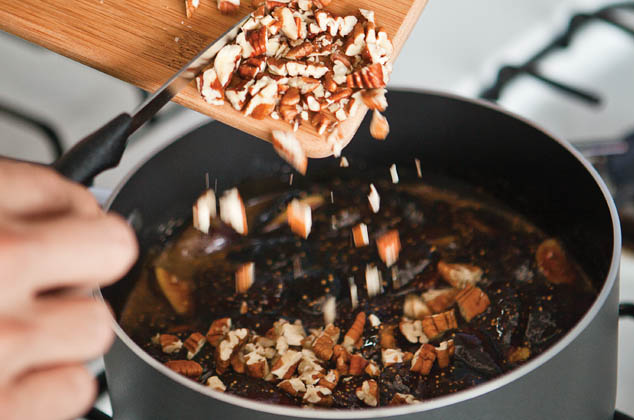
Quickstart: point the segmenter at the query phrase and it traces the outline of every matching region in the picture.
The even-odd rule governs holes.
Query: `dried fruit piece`
[[[436,358],[436,354],[434,346],[430,344],[423,344],[416,352],[412,360],[410,370],[413,372],[417,372],[423,375],[427,375],[431,371],[434,362]]]
[[[236,187],[227,191],[221,196],[219,201],[220,213],[220,217],[222,221],[232,227],[237,233],[244,235],[248,234],[248,228],[245,208],[241,197]]]
[[[376,109],[373,113],[370,125],[370,133],[372,137],[378,140],[384,140],[389,133],[389,125],[386,118],[378,111]]]
[[[368,199],[372,212],[377,214],[380,208],[380,197],[378,193],[378,192],[373,184],[370,184],[370,192],[368,196]]]
[[[362,375],[365,369],[369,362],[362,356],[358,354],[352,354],[350,358],[348,374],[355,376]]]
[[[281,157],[303,175],[305,175],[307,167],[307,157],[299,141],[293,133],[277,130],[273,130],[272,135],[272,143],[275,150]],[[290,88],[283,98],[284,100],[290,91]]]
[[[218,376],[213,376],[209,378],[208,377],[206,385],[212,389],[219,392],[223,392],[226,391],[226,387],[223,382],[222,382]]]
[[[312,213],[310,205],[307,204],[296,199],[293,199],[287,206],[288,223],[292,231],[305,239],[309,236],[312,225]]]
[[[218,0],[218,8],[222,14],[231,14],[236,13],[239,9],[240,4],[240,0]]]
[[[170,273],[161,267],[155,267],[155,276],[160,289],[174,310],[179,315],[183,315],[192,314],[194,307],[194,303],[191,296],[192,292],[192,286],[190,282]]]
[[[199,197],[193,207],[193,227],[204,233],[208,233],[211,224],[211,220],[216,217],[216,199],[214,191],[212,189],[208,189]]]
[[[527,360],[530,356],[531,352],[530,353],[530,348],[526,347],[513,347],[509,353],[507,359],[509,363],[514,363],[523,362]]]
[[[444,332],[448,330],[457,328],[457,323],[453,308],[451,310],[423,318],[422,323],[423,331],[430,340],[433,340],[440,336]]]
[[[187,350],[187,359],[192,359],[197,355],[204,345],[206,340],[205,336],[198,332],[194,332],[186,339],[183,345]]]
[[[398,230],[390,230],[378,238],[376,240],[379,255],[382,261],[389,267],[393,265],[398,259],[399,254],[401,249],[401,245]]]
[[[255,277],[255,263],[251,262],[240,265],[235,274],[235,283],[236,293],[242,294],[247,292],[252,285],[254,281]]]
[[[468,286],[457,294],[455,298],[462,316],[468,323],[475,317],[485,311],[490,304],[490,301],[488,297],[480,288],[473,286]]]
[[[369,406],[376,407],[378,403],[379,397],[379,390],[378,385],[376,381],[372,380],[367,380],[362,383],[362,386],[358,387],[357,388],[355,393],[357,397],[367,405]]]
[[[444,368],[448,366],[450,362],[450,360],[454,353],[455,349],[453,338],[449,340],[443,341],[435,348],[435,350],[439,368]]]
[[[539,270],[542,272],[548,281],[554,284],[570,284],[574,283],[577,277],[577,272],[575,268],[568,258],[561,244],[555,239],[547,239],[540,244],[536,252],[536,259]]]
[[[474,265],[459,263],[450,264],[443,261],[439,261],[437,267],[439,272],[443,279],[453,286],[455,288],[461,289],[469,285],[474,285],[481,279],[483,272],[480,268]]]
[[[201,374],[202,374],[203,370],[202,366],[198,363],[194,361],[188,360],[173,360],[165,363],[165,366],[174,371],[182,375],[192,379],[198,379]]]
[[[213,347],[217,347],[224,337],[230,330],[232,325],[231,318],[226,317],[213,321],[206,335],[206,338],[209,344]]]
[[[353,240],[356,247],[361,247],[369,245],[369,237],[368,232],[367,225],[363,223],[360,223],[354,227],[352,231],[353,235]]]
[[[171,354],[180,351],[183,345],[182,341],[176,336],[169,334],[161,334],[158,341],[161,348],[164,353]]]

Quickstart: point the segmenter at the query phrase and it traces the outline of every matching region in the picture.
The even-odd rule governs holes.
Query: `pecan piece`
[[[451,310],[423,318],[422,323],[423,333],[431,340],[433,340],[441,335],[448,330],[457,328],[457,323],[453,308]]]
[[[294,397],[298,396],[302,396],[306,391],[306,385],[298,378],[293,378],[289,379],[286,379],[280,382],[277,386],[286,392],[290,395]]]
[[[378,140],[384,140],[389,133],[389,125],[386,118],[377,110],[374,110],[370,125],[370,133],[372,137]]]
[[[218,8],[222,14],[232,14],[236,13],[239,9],[240,4],[240,0],[218,0]]]
[[[306,385],[306,392],[303,397],[303,401],[320,406],[329,406],[333,404],[333,399],[331,390],[323,386]]]
[[[302,353],[297,351],[291,350],[287,350],[272,366],[271,373],[279,379],[289,379],[293,374],[302,358]]]
[[[198,332],[194,332],[186,339],[183,345],[187,350],[187,359],[191,359],[195,357],[200,351],[204,345],[206,340],[205,336]]]
[[[206,335],[207,340],[209,344],[213,347],[217,347],[224,337],[224,336],[231,328],[231,319],[227,317],[213,321]]]
[[[353,240],[356,247],[361,247],[369,245],[369,237],[368,232],[367,225],[363,223],[359,223],[359,224],[355,226],[352,230],[353,236]]]
[[[269,366],[265,357],[257,352],[257,350],[253,351],[245,356],[247,374],[252,377],[260,379],[264,378],[268,375],[269,371]]]
[[[309,205],[294,198],[287,206],[287,211],[288,223],[292,231],[296,234],[305,239],[309,236],[312,225],[312,211]]]
[[[455,349],[454,343],[453,339],[452,339],[441,342],[435,349],[435,350],[439,368],[444,368],[448,366],[450,362],[450,360],[454,353]]]
[[[456,299],[461,315],[468,323],[475,317],[480,314],[483,313],[490,304],[490,301],[488,297],[480,288],[473,286],[468,286],[456,295]]]
[[[220,392],[224,392],[226,390],[226,386],[224,384],[220,379],[218,376],[213,376],[209,378],[208,377],[206,384],[206,385],[212,389]]]
[[[356,316],[354,321],[350,328],[346,333],[342,345],[346,350],[351,351],[352,347],[357,343],[363,334],[364,329],[366,320],[366,314],[363,312],[359,312]]]
[[[510,351],[507,358],[508,362],[513,363],[524,362],[529,358],[531,353],[529,347],[513,347]]]
[[[320,135],[324,134],[335,122],[330,116],[322,111],[314,114],[311,120],[312,124]]]
[[[365,373],[372,377],[379,377],[381,372],[380,369],[376,363],[370,360],[365,369]]]
[[[372,89],[368,90],[363,90],[361,93],[361,97],[365,105],[371,110],[377,110],[383,112],[387,107],[387,100],[385,96],[386,89]]]
[[[398,230],[391,230],[376,239],[377,248],[381,259],[388,267],[392,266],[398,259],[399,254],[401,249],[401,245]]]
[[[414,355],[411,364],[410,370],[413,372],[417,372],[421,374],[426,375],[431,371],[433,364],[436,358],[436,354],[434,346],[430,344],[423,344],[417,351]]]
[[[427,343],[429,340],[423,331],[422,321],[418,320],[403,319],[399,324],[399,328],[404,337],[411,343]]]
[[[287,53],[285,57],[294,60],[303,58],[311,54],[314,50],[314,43],[307,41],[294,47]]]
[[[363,382],[361,386],[357,387],[355,395],[368,406],[376,407],[378,403],[379,397],[379,390],[377,382],[371,379]]]
[[[300,101],[301,98],[299,89],[296,87],[290,87],[282,97],[280,103],[283,105],[287,105],[292,106],[297,105]]]
[[[383,66],[379,63],[375,63],[364,67],[346,76],[347,87],[352,88],[363,88],[361,89],[381,88],[385,87],[386,83],[384,79]]]
[[[176,336],[169,334],[161,334],[158,341],[161,348],[164,353],[171,354],[180,351],[183,345],[182,341]]]
[[[187,18],[191,18],[193,15],[195,11],[199,6],[200,0],[185,0],[186,16]]]
[[[335,343],[338,339],[340,333],[340,329],[331,324],[329,324],[321,334],[317,338],[313,344],[312,349],[316,356],[320,359],[326,361],[330,360],[333,356]]]
[[[369,362],[362,356],[358,354],[352,354],[350,358],[349,368],[348,373],[350,375],[357,376],[363,374],[365,369]]]
[[[246,211],[241,197],[236,187],[231,189],[225,192],[221,197],[219,202],[220,212],[220,217],[222,221],[233,228],[237,232],[243,235],[248,234],[248,228],[246,216]]]
[[[404,362],[404,354],[401,349],[395,348],[389,348],[387,349],[383,349],[381,352],[382,363],[384,367],[388,367],[395,364]]]
[[[414,294],[410,294],[406,296],[404,301],[403,312],[404,316],[411,319],[421,319],[432,314],[431,310],[421,297]]]
[[[370,184],[370,192],[368,195],[368,199],[371,209],[373,213],[378,213],[378,212],[380,208],[380,197],[378,193],[378,192],[373,184]]]
[[[203,370],[202,366],[198,363],[194,361],[188,360],[173,360],[165,363],[165,366],[174,371],[182,375],[192,379],[197,379],[202,374]]]
[[[247,292],[252,285],[254,281],[255,273],[255,266],[253,262],[247,262],[239,266],[235,274],[235,283],[236,293],[243,294]]]
[[[483,272],[480,268],[474,265],[458,263],[449,264],[443,261],[439,261],[437,266],[439,274],[450,284],[455,288],[461,289],[469,285],[474,285],[481,279]]]
[[[248,338],[248,330],[244,328],[232,331],[227,334],[226,338],[220,342],[216,349],[215,355],[216,365],[216,372],[220,374],[224,373],[230,365],[232,356],[238,351],[241,346]]]
[[[321,386],[329,388],[332,392],[337,385],[339,381],[340,377],[340,373],[334,369],[330,369],[327,374],[320,378],[316,385]]]
[[[392,399],[389,404],[391,406],[396,406],[409,404],[413,404],[419,402],[414,396],[410,394],[396,393]]]
[[[379,330],[379,337],[380,345],[382,349],[392,349],[397,347],[395,338],[394,333],[395,326],[382,324]]]
[[[329,99],[334,102],[338,102],[343,99],[351,96],[353,92],[352,89],[348,88],[339,88],[331,95]]]
[[[197,200],[193,207],[193,224],[194,228],[204,233],[208,233],[211,224],[211,220],[216,217],[216,201],[215,192],[211,189],[207,189]]]

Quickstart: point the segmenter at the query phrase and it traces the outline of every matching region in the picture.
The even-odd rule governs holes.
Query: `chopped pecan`
[[[298,378],[293,378],[289,379],[286,379],[280,382],[277,386],[286,392],[290,395],[294,397],[298,396],[302,396],[306,391],[306,385]]]
[[[198,199],[193,206],[193,224],[194,228],[204,233],[208,233],[211,224],[211,220],[216,217],[216,199],[214,191],[211,189],[207,189]]]
[[[372,377],[376,377],[380,376],[380,370],[378,366],[375,362],[371,361],[367,364],[367,365],[365,369],[365,373]]]
[[[368,195],[368,199],[371,209],[373,213],[378,213],[378,212],[380,208],[380,197],[378,193],[378,192],[373,184],[370,184],[370,192]]]
[[[294,199],[288,204],[287,209],[288,223],[292,231],[301,237],[305,239],[309,236],[312,224],[312,211],[309,205],[296,199]]]
[[[273,365],[271,369],[272,374],[279,379],[289,379],[293,374],[299,363],[302,358],[302,353],[297,351],[291,350],[287,350]]]
[[[403,319],[399,324],[399,328],[404,337],[411,343],[427,343],[429,340],[423,331],[422,326],[422,321],[420,320]]]
[[[360,339],[363,334],[366,318],[366,314],[363,312],[359,312],[356,316],[354,321],[350,328],[346,333],[342,345],[346,350],[350,351],[355,344]]]
[[[275,150],[279,155],[299,172],[302,174],[306,174],[307,165],[308,161],[303,148],[293,133],[277,130],[272,130],[272,143]],[[305,225],[301,224],[301,226],[297,225],[294,228],[306,227]],[[287,212],[290,221],[291,212]],[[291,87],[284,97],[293,89]],[[308,208],[310,211],[310,206],[306,205]],[[301,218],[298,222],[302,222]],[[293,225],[291,225],[291,229],[293,229]],[[307,230],[311,230],[309,226]]]
[[[379,332],[380,345],[382,349],[392,349],[397,347],[395,338],[394,333],[395,326],[391,325],[387,325],[383,324],[385,325],[381,325]]]
[[[413,404],[419,402],[414,396],[410,394],[396,393],[392,399],[389,404],[391,406],[397,406],[402,405]]]
[[[245,38],[250,45],[252,49],[251,56],[254,57],[260,56],[266,54],[267,45],[268,37],[268,32],[267,27],[263,26],[261,28],[257,29],[246,31]],[[265,59],[259,58],[263,61]]]
[[[185,2],[186,14],[187,18],[191,18],[193,15],[195,11],[199,6],[200,0],[185,0]]]
[[[370,125],[370,133],[372,137],[378,140],[384,140],[389,133],[389,125],[386,118],[377,110],[373,111],[372,119]]]
[[[333,348],[335,344],[330,335],[323,333],[315,340],[313,344],[312,349],[318,358],[322,360],[326,361],[330,360],[333,354]]]
[[[368,320],[372,328],[375,328],[380,326],[381,324],[381,322],[379,318],[374,314],[370,314],[368,317]]]
[[[214,69],[217,75],[218,81],[222,87],[227,87],[231,79],[234,71],[239,64],[242,54],[242,49],[239,45],[231,44],[223,47],[217,54],[214,60]]]
[[[368,90],[361,91],[361,97],[365,105],[371,110],[377,110],[383,112],[387,107],[387,100],[385,96],[385,89],[372,89]]]
[[[218,0],[218,8],[222,14],[232,14],[236,13],[239,9],[240,4],[240,0]]]
[[[231,361],[231,358],[234,354],[247,339],[248,334],[248,330],[244,328],[229,332],[224,340],[222,340],[216,348],[215,356],[216,364],[216,372],[220,374],[224,373],[229,366]]]
[[[296,106],[294,105],[281,105],[279,108],[280,115],[281,115],[283,120],[287,122],[292,123],[297,116],[299,112]]]
[[[264,378],[269,372],[269,366],[267,361],[265,357],[256,350],[255,350],[245,356],[246,365],[246,369],[249,376],[260,379]]]
[[[353,92],[352,89],[348,88],[339,88],[331,95],[329,99],[334,102],[338,102],[345,98],[347,98],[351,96]]]
[[[342,156],[340,162],[340,167],[345,168],[349,167],[349,163],[347,158],[344,156]],[[366,229],[367,231],[367,226]],[[369,244],[369,241],[368,242]]]
[[[253,57],[241,63],[238,69],[238,74],[243,78],[247,80],[251,80],[255,78],[259,73],[263,71],[266,66],[266,62],[263,58],[259,57]]]
[[[336,298],[333,296],[328,296],[322,306],[322,310],[324,318],[324,322],[326,325],[334,323],[336,316],[337,312],[336,305]]]
[[[428,306],[423,300],[422,298],[414,294],[410,294],[405,297],[403,308],[403,313],[405,317],[413,319],[421,319],[432,314],[432,312]]]
[[[202,374],[203,370],[202,366],[198,363],[194,361],[188,360],[173,360],[165,363],[165,366],[174,371],[182,375],[192,379],[197,379]]]
[[[220,379],[218,376],[212,376],[207,379],[206,385],[212,389],[219,392],[223,392],[226,390],[226,386],[224,384]]]
[[[325,89],[329,92],[334,92],[338,89],[338,85],[335,81],[334,79],[334,75],[332,71],[329,71],[324,75],[323,80],[323,85]]]
[[[255,266],[253,262],[247,262],[239,266],[235,274],[235,283],[236,293],[245,294],[252,285],[254,281],[255,275]]]
[[[283,105],[291,105],[293,106],[299,103],[301,98],[300,95],[299,89],[295,87],[290,87],[282,97],[280,103]]]
[[[360,223],[354,227],[352,231],[353,235],[353,240],[356,247],[361,247],[365,246],[369,244],[369,237],[368,232],[367,225],[363,223]]]
[[[246,211],[241,197],[236,187],[232,189],[227,191],[221,196],[219,201],[220,213],[220,217],[222,221],[233,228],[237,232],[243,235],[248,234],[248,228],[246,216]]]
[[[338,371],[334,369],[330,369],[327,374],[320,378],[316,385],[321,386],[329,388],[332,392],[337,385],[340,378],[340,375]]]
[[[311,120],[312,125],[313,125],[320,135],[324,134],[328,128],[329,128],[336,122],[332,118],[322,111],[315,113]]]
[[[399,254],[401,249],[401,245],[398,230],[390,230],[382,235],[376,239],[377,248],[381,259],[388,267],[392,266],[398,259]]]
[[[468,286],[457,294],[455,298],[461,314],[464,319],[469,322],[475,317],[480,314],[483,313],[490,304],[490,301],[488,297],[480,288],[473,286]]]
[[[414,355],[411,364],[410,370],[413,372],[417,372],[421,374],[426,375],[431,371],[433,364],[436,358],[436,352],[434,346],[430,344],[423,344],[417,351]]]
[[[384,77],[383,68],[380,63],[375,63],[364,67],[346,76],[346,83],[348,88],[383,88],[386,84]]]
[[[389,169],[390,170],[390,174],[392,179],[392,183],[396,184],[399,182],[399,178],[398,173],[396,168],[396,164],[392,164]]]
[[[352,354],[350,358],[349,368],[348,373],[350,375],[357,376],[363,374],[364,370],[368,364],[368,361],[362,356],[358,354]]]
[[[367,293],[370,298],[375,296],[381,293],[382,289],[381,279],[381,275],[377,267],[373,265],[369,264],[366,268],[365,272],[366,286]]]
[[[230,361],[231,366],[235,372],[242,374],[245,373],[246,369],[246,362],[244,356],[241,352],[237,352],[232,355]]]
[[[395,348],[388,348],[386,349],[382,349],[381,353],[382,363],[384,367],[388,367],[395,364],[404,362],[404,354],[401,349]]]
[[[455,349],[454,343],[453,339],[449,339],[451,340],[442,341],[435,349],[438,364],[440,368],[444,368],[448,366],[450,362],[450,360],[454,353]]]
[[[308,41],[306,41],[299,45],[294,47],[286,54],[286,58],[293,59],[293,60],[303,58],[311,54],[314,50],[314,44]]]
[[[306,392],[303,397],[303,401],[320,406],[329,406],[333,404],[332,391],[326,387],[322,386],[307,385]]]
[[[574,283],[577,277],[577,271],[568,258],[561,244],[555,239],[547,239],[540,244],[536,252],[536,259],[539,270],[542,272],[548,281],[554,284],[570,284]]]
[[[451,310],[423,318],[422,323],[423,333],[431,340],[433,340],[441,335],[448,330],[457,328],[457,323],[453,308]]]
[[[213,347],[217,347],[224,337],[224,336],[231,328],[232,323],[230,318],[226,317],[213,321],[206,335],[207,340],[209,344]]]
[[[450,264],[443,261],[439,261],[437,267],[439,272],[443,279],[453,286],[455,288],[461,289],[469,285],[474,285],[481,279],[483,272],[479,267],[468,264],[456,263]]]
[[[184,341],[184,346],[187,350],[187,359],[191,359],[195,357],[205,344],[206,338],[202,334],[198,332],[194,332]]]
[[[161,348],[164,353],[171,354],[180,351],[183,345],[182,341],[176,336],[169,334],[161,334],[159,337],[159,344]]]
[[[426,292],[421,295],[425,303],[433,313],[438,313],[443,311],[450,307],[454,304],[456,296],[459,290],[454,288],[449,288],[445,289],[433,289]]]
[[[378,403],[379,397],[379,390],[377,382],[371,379],[363,382],[361,386],[357,387],[356,392],[356,396],[368,406],[376,407]]]
[[[248,311],[248,305],[246,301],[242,301],[240,307],[240,314],[246,314]]]

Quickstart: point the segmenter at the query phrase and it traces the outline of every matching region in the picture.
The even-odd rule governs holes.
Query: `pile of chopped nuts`
[[[374,111],[370,131],[376,139],[384,140],[390,130],[387,121],[380,113],[386,109],[385,87],[390,76],[393,46],[385,29],[376,26],[373,11],[360,9],[358,15],[337,16],[322,8],[331,1],[295,0],[268,0],[261,3],[244,24],[232,43],[224,46],[217,54],[212,65],[196,78],[198,90],[206,102],[212,105],[222,105],[226,102],[246,116],[258,119],[269,117],[289,124],[289,131],[272,133],[275,149],[300,172],[305,173],[305,156],[292,132],[297,130],[301,124],[310,124],[338,157],[341,151],[339,125],[364,106]],[[218,6],[222,4],[234,2],[219,1]]]

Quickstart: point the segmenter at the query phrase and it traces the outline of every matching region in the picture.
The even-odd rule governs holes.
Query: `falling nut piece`
[[[307,157],[299,141],[293,133],[279,130],[272,130],[272,143],[276,152],[294,168],[303,175],[305,175],[307,167]]]
[[[396,184],[399,182],[399,178],[398,173],[396,168],[396,164],[392,164],[390,167],[390,176],[391,174],[392,183]]]
[[[324,319],[325,325],[331,324],[335,322],[336,316],[336,298],[333,296],[329,296],[325,301],[322,308]]]
[[[218,0],[218,8],[222,14],[232,14],[238,11],[240,4],[240,0]]]
[[[236,187],[224,192],[219,201],[220,213],[220,217],[222,221],[233,228],[238,233],[244,235],[248,234],[248,228],[245,208],[241,197]]]
[[[367,265],[365,271],[366,285],[367,295],[371,298],[381,293],[381,276],[379,271],[377,267],[373,265]]]
[[[200,231],[207,234],[211,224],[211,220],[216,217],[216,199],[214,191],[212,189],[208,189],[201,195],[193,206],[193,227]]]
[[[191,18],[193,15],[195,11],[199,6],[200,0],[185,0],[185,2],[186,14],[187,18]]]
[[[378,252],[381,259],[388,267],[392,266],[398,259],[399,254],[401,249],[401,245],[398,230],[390,230],[381,236],[376,240]]]
[[[377,214],[380,208],[380,197],[378,193],[378,192],[373,184],[370,184],[370,192],[368,196],[368,199],[372,212]]]
[[[221,392],[222,392],[226,391],[226,387],[223,382],[222,382],[218,376],[213,376],[207,379],[207,386],[216,391]]]
[[[354,227],[352,231],[353,235],[353,239],[355,247],[361,247],[369,245],[369,237],[368,233],[367,224],[361,223]]]
[[[342,156],[340,162],[340,167],[346,168],[349,167],[349,163],[346,157],[344,156]]]
[[[372,137],[378,140],[385,140],[389,132],[389,125],[386,118],[376,109],[373,113],[370,125],[370,133]]]
[[[287,206],[287,211],[288,223],[292,231],[305,239],[309,236],[312,225],[312,213],[311,206],[294,198]]]
[[[235,281],[236,293],[242,294],[247,292],[254,282],[255,274],[255,263],[251,262],[240,265],[235,274]]]

